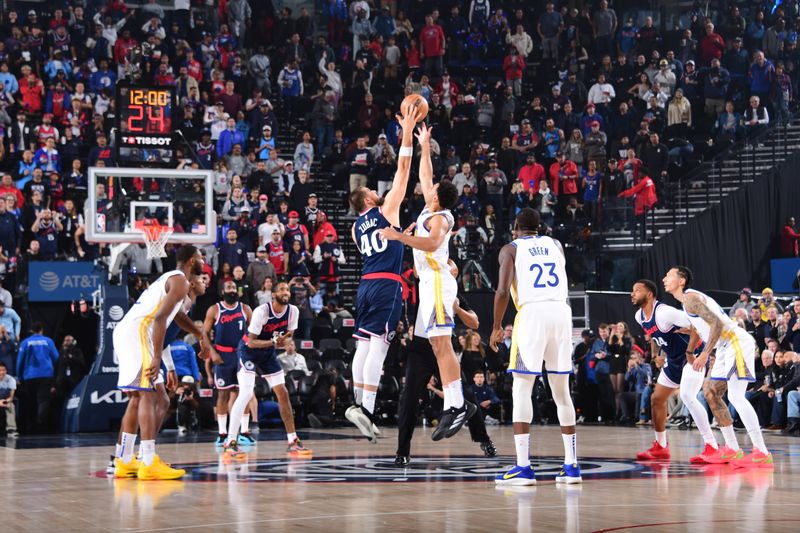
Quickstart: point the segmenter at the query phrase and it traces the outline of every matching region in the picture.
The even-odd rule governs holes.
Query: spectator
[[[776,120],[780,123],[787,122],[791,116],[789,108],[790,103],[794,100],[793,94],[793,87],[791,79],[784,71],[784,63],[778,62],[775,67],[775,72],[771,83],[770,96],[770,101],[775,111]]]
[[[18,381],[24,385],[24,389],[27,400],[24,405],[28,408],[22,411],[30,416],[35,432],[46,432],[50,414],[51,390],[54,384],[55,370],[59,355],[54,343],[51,338],[44,336],[42,323],[36,322],[31,326],[32,332],[31,336],[22,341],[18,352],[16,368]]]
[[[554,219],[556,211],[556,207],[558,200],[557,196],[552,192],[547,179],[541,179],[538,183],[538,189],[532,201],[532,207],[540,212],[542,221],[545,225],[551,228],[554,226]],[[532,195],[533,189],[530,189],[529,194]]]
[[[480,370],[475,370],[473,374],[473,379],[472,390],[480,409],[479,415],[482,417],[487,425],[496,425],[500,424],[501,415],[500,414],[500,407],[501,401],[492,387],[487,383],[484,371]]]
[[[312,373],[307,366],[305,357],[296,351],[296,346],[294,341],[290,339],[284,345],[285,350],[282,354],[278,355],[278,359],[285,374],[297,370],[304,372],[308,376],[312,374]]]
[[[647,173],[659,180],[663,182],[667,177],[668,173],[669,155],[669,151],[667,147],[661,143],[658,133],[651,133],[649,137],[650,142],[642,148],[641,159],[642,165]]]
[[[570,198],[576,198],[578,190],[578,183],[579,173],[577,167],[573,162],[566,159],[566,155],[562,152],[558,152],[556,161],[549,167],[549,176],[551,181],[554,185],[554,192],[563,206],[570,201]]]
[[[746,135],[751,138],[763,130],[770,120],[769,114],[767,108],[761,105],[761,101],[759,96],[753,95],[750,99],[750,105],[745,111],[742,120],[743,125]]]
[[[729,316],[733,318],[735,316],[736,310],[741,308],[745,310],[749,317],[752,309],[757,305],[752,300],[752,293],[751,289],[747,288],[743,288],[740,292],[737,302],[733,304],[729,313]]]
[[[725,50],[725,42],[721,35],[715,32],[715,28],[713,23],[709,22],[705,25],[706,36],[700,41],[700,60],[703,65],[708,65],[712,59],[720,60]]]
[[[781,257],[798,257],[798,242],[800,239],[800,233],[796,232],[794,228],[795,224],[795,218],[791,216],[787,218],[786,223],[781,232],[780,239],[780,249]]]
[[[597,208],[600,198],[602,183],[602,176],[598,169],[597,161],[593,160],[589,162],[587,169],[581,171],[582,178],[583,200],[584,209],[591,223],[595,224],[597,220],[598,208]]]
[[[334,241],[335,233],[329,230],[325,235],[325,240],[314,248],[313,260],[317,267],[318,277],[320,284],[320,290],[325,291],[327,287],[332,286],[335,288],[334,294],[338,294],[338,284],[340,277],[340,266],[346,263],[345,257],[340,245]]]
[[[658,201],[655,184],[649,176],[645,175],[634,184],[634,186],[618,194],[618,196],[623,198],[633,196],[635,200],[634,207],[634,213],[640,226],[640,238],[644,241],[646,237],[646,215],[649,210],[653,208]]]
[[[536,155],[532,152],[526,153],[526,164],[520,168],[517,179],[522,185],[523,190],[532,194],[538,190],[538,185],[545,177],[545,171],[543,166],[536,162]]]
[[[609,326],[601,323],[598,329],[599,333],[599,337],[595,340],[589,352],[588,359],[589,367],[593,370],[597,385],[599,404],[600,408],[599,412],[603,422],[607,424],[614,421],[614,393],[609,374],[610,368],[609,363],[610,353],[608,349]]]
[[[468,185],[473,189],[477,188],[478,184],[477,178],[473,172],[470,163],[464,162],[461,167],[461,171],[455,175],[452,181],[453,185],[455,185],[460,196],[462,194],[464,186]]]
[[[649,405],[650,387],[652,376],[650,365],[643,364],[638,353],[634,351],[631,353],[627,362],[627,370],[624,377],[624,391],[621,395],[622,421],[632,421],[637,418],[640,420],[646,420],[646,409]],[[634,405],[638,412],[638,418],[636,411],[630,408]]]
[[[10,307],[6,306],[4,301],[0,299],[0,324],[4,327],[8,334],[10,341],[15,344],[19,341],[21,328],[21,320],[18,314]],[[17,371],[19,374],[19,370],[17,367]]]
[[[756,51],[754,55],[755,59],[750,66],[748,73],[748,77],[750,86],[751,102],[753,97],[757,97],[759,101],[768,99],[770,88],[770,83],[773,78],[774,72],[774,68],[773,63],[766,59],[764,52],[760,51]]]
[[[420,31],[419,44],[420,58],[424,60],[423,72],[429,76],[436,77],[443,75],[443,57],[445,53],[446,45],[446,38],[443,29],[439,25],[435,23],[431,15],[426,15],[425,20],[425,25]]]
[[[522,79],[525,68],[525,61],[524,57],[520,55],[518,49],[512,45],[508,54],[504,59],[502,67],[505,75],[506,84],[512,87],[515,96],[520,97],[522,94]]]
[[[0,361],[0,409],[4,410],[5,432],[6,437],[18,437],[16,418],[16,410],[14,402],[17,386],[15,378],[10,375],[6,363]]]
[[[86,361],[83,353],[74,337],[68,334],[63,338],[61,350],[56,367],[55,380],[55,394],[54,413],[60,413],[64,403],[71,393],[80,382],[86,373]]]
[[[742,118],[741,114],[735,111],[734,104],[732,101],[727,101],[725,105],[725,109],[719,116],[716,123],[717,143],[725,147],[736,142],[740,137],[739,133],[741,128]]]
[[[301,277],[293,277],[289,282],[289,287],[291,295],[290,299],[290,303],[298,308],[299,312],[298,329],[296,334],[296,338],[305,339],[310,339],[314,315],[310,305],[310,300],[313,295],[316,294],[316,290],[309,281]]]
[[[256,250],[256,259],[249,264],[246,273],[246,279],[247,283],[251,288],[258,289],[264,286],[264,279],[270,278],[274,284],[277,280],[277,274],[274,265],[269,259],[267,248],[263,245],[259,245]]]
[[[556,11],[553,3],[549,1],[546,5],[546,10],[540,16],[537,28],[539,35],[542,40],[543,58],[551,60],[554,64],[558,64],[559,58],[559,48],[558,41],[563,29],[563,19],[560,13]]]
[[[704,79],[705,114],[712,118],[717,117],[724,109],[726,96],[728,92],[731,78],[729,73],[726,69],[722,68],[718,57],[711,60],[710,67],[706,73]]]
[[[222,262],[227,264],[232,268],[239,266],[243,268],[247,267],[249,262],[248,260],[246,247],[238,240],[238,235],[235,229],[228,229],[226,233],[226,241],[221,244],[220,251],[220,257]]]

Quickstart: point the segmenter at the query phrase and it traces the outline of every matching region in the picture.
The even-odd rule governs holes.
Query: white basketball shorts
[[[528,373],[538,375],[542,373],[543,362],[548,373],[568,374],[573,372],[572,359],[572,311],[567,302],[547,301],[526,304],[519,310],[514,321],[510,359],[508,372]]]

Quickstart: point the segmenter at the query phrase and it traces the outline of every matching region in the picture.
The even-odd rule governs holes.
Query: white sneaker
[[[361,408],[357,406],[353,406],[346,411],[345,415],[346,419],[356,426],[362,434],[368,438],[371,442],[376,443],[377,441],[377,436],[372,429],[374,426],[373,422],[362,412]]]
[[[495,425],[499,425],[500,423],[498,420],[488,415],[486,415],[484,421],[485,425],[490,425],[494,426]]]
[[[178,426],[178,435],[186,435],[187,431],[187,428],[184,426]]]
[[[371,428],[373,433],[376,437],[379,436],[380,436],[380,431],[378,427],[378,426],[373,423]]]

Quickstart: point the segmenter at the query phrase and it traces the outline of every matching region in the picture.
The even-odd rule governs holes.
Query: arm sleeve
[[[250,323],[248,327],[248,334],[258,335],[260,334],[266,321],[266,306],[259,306],[253,311]]]
[[[171,352],[171,345],[167,345],[162,351],[162,362],[166,368],[168,372],[171,371],[175,371],[175,367]]]
[[[289,308],[288,331],[294,331],[298,328],[299,311],[297,307],[293,305],[290,305]]]
[[[660,329],[665,330],[670,329],[673,325],[682,328],[688,328],[692,326],[686,314],[682,311],[670,306],[662,304],[657,309],[656,322]]]

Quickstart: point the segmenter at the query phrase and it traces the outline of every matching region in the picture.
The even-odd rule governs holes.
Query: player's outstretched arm
[[[501,250],[499,254],[499,276],[497,288],[495,292],[492,333],[490,339],[490,348],[497,353],[498,350],[497,345],[503,340],[503,320],[509,301],[511,288],[515,275],[515,265],[516,247],[512,244],[507,244]]]
[[[419,114],[415,105],[402,111],[404,116],[397,115],[396,117],[402,128],[402,142],[398,157],[397,169],[393,181],[392,187],[386,196],[382,209],[383,214],[392,225],[399,226],[399,212],[402,201],[406,194],[413,152],[413,140],[414,128],[417,123]]]
[[[190,288],[190,282],[181,276],[174,276],[167,280],[166,287],[166,295],[153,320],[153,356],[150,367],[146,371],[147,377],[152,382],[156,379],[160,370],[162,359],[162,352],[167,324],[167,319],[172,309],[184,300],[188,293]]]
[[[434,195],[433,182],[433,173],[431,157],[431,150],[430,141],[432,128],[428,128],[427,124],[422,124],[419,129],[417,136],[420,146],[421,151],[419,175],[421,187],[426,204],[429,205],[432,200]]]
[[[430,231],[429,235],[425,237],[409,235],[404,232],[400,232],[390,227],[385,228],[379,231],[380,236],[385,240],[398,240],[404,244],[413,248],[426,252],[432,252],[438,249],[444,241],[450,229],[444,216],[440,215],[435,215],[428,219],[430,227]]]

